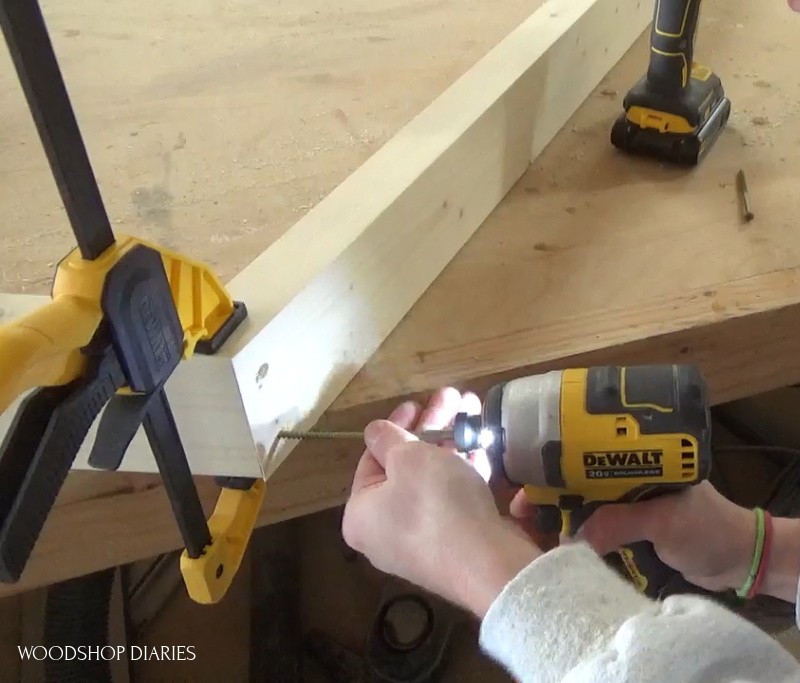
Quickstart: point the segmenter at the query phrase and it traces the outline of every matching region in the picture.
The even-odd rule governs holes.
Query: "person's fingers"
[[[800,0],[788,0],[789,7],[794,11],[796,12],[800,12]]]
[[[479,449],[469,453],[469,461],[471,465],[486,483],[489,484],[492,478],[492,470],[490,461],[486,452],[484,449]]]
[[[431,397],[427,405],[423,410],[416,427],[417,430],[433,430],[444,429],[451,425],[461,405],[462,397],[459,391],[451,387],[447,387],[436,391]]]
[[[531,502],[526,495],[524,490],[520,489],[514,496],[509,505],[509,511],[512,516],[518,519],[524,519],[534,517],[537,511],[537,506]]]
[[[388,417],[389,421],[404,429],[409,430],[413,428],[419,417],[422,408],[415,401],[407,401],[396,407]]]
[[[520,529],[540,548],[544,551],[550,550],[559,544],[559,534],[558,529],[550,528],[544,528],[540,515],[542,507],[530,502],[524,491],[519,489],[509,504],[509,512],[516,526]]]
[[[385,470],[367,447],[362,455],[357,466],[353,482],[353,490],[359,490],[374,484],[385,478]],[[420,406],[414,402],[410,401],[401,404],[389,415],[389,421],[404,429],[410,429],[416,422],[421,410]]]
[[[659,527],[665,527],[662,513],[667,510],[668,501],[664,498],[660,498],[632,504],[615,504],[605,505],[596,510],[581,527],[577,534],[577,538],[587,541],[599,555],[605,555],[624,545],[645,540],[656,542],[655,536]]]
[[[466,392],[461,398],[460,406],[458,412],[466,413],[469,415],[480,415],[482,408],[481,402],[478,396],[471,392]]]
[[[377,420],[368,424],[364,431],[365,442],[368,450],[384,471],[387,466],[387,457],[392,448],[407,442],[417,441],[417,437],[405,429],[387,420]]]

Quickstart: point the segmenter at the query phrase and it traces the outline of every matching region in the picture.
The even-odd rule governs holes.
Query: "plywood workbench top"
[[[114,229],[144,236],[212,264],[224,280],[229,280],[345,178],[536,8],[543,0],[511,0],[492,7],[479,0],[348,0],[342,3],[313,0],[261,2],[246,0],[199,5],[185,0],[175,2],[78,0],[67,5],[43,0],[42,8]],[[0,291],[47,293],[55,264],[75,244],[8,54],[4,48],[0,52]]]

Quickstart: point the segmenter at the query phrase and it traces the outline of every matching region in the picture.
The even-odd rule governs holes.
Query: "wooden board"
[[[649,22],[653,9],[638,0],[549,0],[262,254],[228,284],[232,297],[247,304],[250,316],[219,355],[231,358],[240,396],[226,390],[233,386],[232,377],[225,377],[224,359],[192,359],[167,386],[180,432],[189,435],[185,445],[193,473],[269,477],[296,445],[296,441],[275,441],[280,429],[311,428],[421,295]],[[157,471],[148,446],[141,434],[122,465],[126,471]],[[91,441],[87,440],[77,466],[84,466]],[[242,405],[250,428],[245,429],[241,417]]]
[[[652,9],[639,0],[548,0],[318,205],[230,282],[231,296],[248,304],[251,318],[223,352],[231,357],[253,437],[263,457],[261,463],[265,478],[270,476],[298,444],[292,440],[275,441],[280,429],[310,429],[450,261],[650,21]]]

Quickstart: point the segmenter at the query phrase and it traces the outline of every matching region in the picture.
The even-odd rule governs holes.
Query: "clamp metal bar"
[[[95,260],[114,243],[115,239],[55,55],[38,2],[34,0],[0,0],[0,24],[26,98],[82,256],[86,260]]]
[[[143,424],[152,449],[180,531],[188,557],[194,559],[201,557],[212,542],[212,538],[179,434],[164,389],[160,388],[152,397]]]

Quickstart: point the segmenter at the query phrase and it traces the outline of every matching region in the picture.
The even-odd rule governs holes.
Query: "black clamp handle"
[[[17,581],[25,567],[50,511],[90,428],[107,401],[125,382],[124,374],[109,346],[89,367],[88,374],[70,385],[44,388],[32,393],[23,401],[0,449],[0,581]]]

